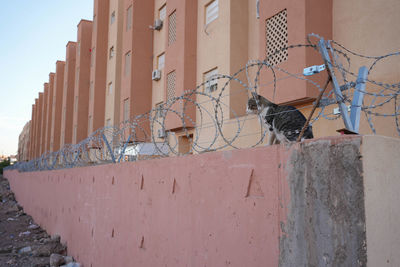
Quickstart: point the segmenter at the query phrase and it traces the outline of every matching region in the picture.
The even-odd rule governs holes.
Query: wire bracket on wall
[[[324,70],[326,69],[325,64],[321,64],[323,65],[315,65],[310,67],[304,68],[303,73],[304,76],[309,76],[319,73]]]

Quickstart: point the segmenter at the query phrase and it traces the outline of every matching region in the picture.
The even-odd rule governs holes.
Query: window
[[[129,98],[128,98],[124,100],[123,105],[123,121],[128,121],[129,119]]]
[[[93,67],[95,59],[95,50],[94,46],[91,50],[91,67]]]
[[[163,102],[158,102],[160,103],[157,103],[155,107],[156,107],[155,113],[155,117],[158,118],[163,117]]]
[[[272,65],[276,65],[288,59],[288,52],[287,48],[288,44],[288,35],[287,14],[287,10],[285,9],[277,14],[266,20],[266,51],[267,61]]]
[[[95,33],[96,31],[96,23],[97,25],[96,20],[96,15],[93,15],[93,22],[92,26],[93,24],[93,28],[92,32]]]
[[[94,91],[93,81],[90,82],[89,93],[89,100],[92,100],[93,99]]]
[[[78,66],[76,70],[75,83],[76,81],[76,86],[80,85],[79,84],[79,75],[80,69]]]
[[[172,45],[176,40],[176,11],[175,11],[169,16],[168,33],[168,45]]]
[[[127,76],[130,74],[131,64],[131,53],[130,51],[125,54],[125,64],[124,75]]]
[[[127,9],[126,22],[126,31],[130,30],[132,26],[132,6],[131,6]]]
[[[78,96],[75,96],[74,109],[76,113],[78,110]]]
[[[167,101],[168,101],[172,100],[175,96],[175,89],[176,77],[176,73],[174,70],[167,75]]]
[[[114,46],[112,46],[109,50],[109,57],[110,61],[114,56],[115,52],[114,50]]]
[[[110,24],[113,24],[115,20],[115,12],[114,10],[111,14],[110,20]]]
[[[88,121],[88,127],[89,125],[88,130],[88,134],[89,136],[92,132],[93,125],[92,124],[92,116],[89,116]]]
[[[214,0],[206,6],[206,24],[208,24],[210,23],[217,18],[218,18],[218,0]]]
[[[77,127],[78,126],[74,125],[73,134],[73,142],[76,143],[77,139],[76,141],[77,137]]]
[[[164,53],[160,55],[159,55],[157,59],[157,69],[162,70],[164,68],[165,64],[165,55]]]
[[[66,116],[66,108],[64,107],[62,115],[62,120],[63,124],[65,124]]]
[[[163,21],[165,20],[166,16],[166,5],[163,5],[159,10],[159,19]]]
[[[217,81],[218,81],[216,76],[214,76],[218,74],[218,69],[216,68],[212,70],[211,70],[204,74],[204,83],[205,81],[204,87],[204,91],[205,93],[209,93],[213,92],[217,90]]]
[[[111,95],[112,93],[112,88],[113,90],[112,86],[112,82],[111,81],[108,85],[108,94]]]

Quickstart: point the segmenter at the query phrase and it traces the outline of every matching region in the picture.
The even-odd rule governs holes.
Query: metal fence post
[[[356,133],[360,132],[359,131],[359,127],[361,110],[361,104],[362,106],[365,90],[365,82],[367,78],[368,72],[368,71],[367,67],[363,66],[361,67],[360,67],[356,83],[355,90],[352,102],[351,109],[350,117],[353,127],[353,131]]]
[[[116,163],[116,160],[112,149],[111,148],[111,147],[105,135],[103,134],[102,133],[102,137],[106,145],[108,150],[109,150],[113,163]]]
[[[334,74],[333,67],[329,54],[327,50],[325,41],[322,37],[318,45],[320,51],[328,70],[331,77],[334,91],[339,107],[345,126],[348,130],[353,131],[353,126],[348,113],[346,104],[345,104],[343,96],[341,92],[340,87]]]

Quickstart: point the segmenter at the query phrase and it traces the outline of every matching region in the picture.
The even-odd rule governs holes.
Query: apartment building
[[[154,1],[143,1],[123,0],[123,23],[122,46],[122,69],[121,76],[120,107],[120,123],[124,122],[148,111],[151,109],[151,85],[152,59],[153,31],[149,28],[153,23],[153,13]],[[139,126],[149,130],[149,122],[144,122]]]
[[[33,130],[35,126],[32,124],[36,121],[34,120],[35,108],[35,104],[33,104],[32,107],[31,117],[29,129],[30,134],[29,135],[29,139],[28,156],[28,160],[34,159],[33,158],[33,154],[32,156],[34,142],[33,139],[34,139]],[[18,148],[19,150],[19,147]]]
[[[117,0],[110,0],[108,19],[108,32],[107,51],[108,49],[107,58],[107,64],[105,103],[105,109],[104,126],[112,126],[119,125],[120,119],[120,102],[121,96],[120,96],[122,72],[122,36],[124,29],[124,6],[123,1]]]
[[[195,120],[195,106],[182,101],[171,105],[173,99],[183,94],[185,90],[193,90],[196,86],[197,52],[197,31],[198,1],[186,1],[174,0],[162,1],[156,0],[154,10],[154,22],[158,20],[162,21],[162,28],[154,30],[153,67],[152,98],[152,107],[156,109],[166,108],[172,110],[167,115],[163,129],[158,123],[154,125],[152,135],[156,135],[156,140],[166,136],[165,130],[176,135],[169,141],[178,140],[179,146],[178,150],[184,153],[188,146],[189,139],[192,135],[191,129]],[[185,105],[185,117],[183,122],[181,117],[175,115],[182,112]],[[185,129],[189,129],[189,133],[181,129],[184,123]],[[160,78],[156,77],[157,72],[161,73]],[[161,116],[157,111],[155,116]]]
[[[65,144],[72,144],[73,122],[74,93],[75,80],[76,50],[76,42],[69,41],[66,46],[66,54],[63,91],[62,104],[61,130],[61,136],[60,145],[61,149]]]
[[[90,76],[89,97],[88,131],[87,136],[99,128],[104,127],[106,86],[107,75],[107,57],[108,51],[107,47],[109,20],[109,0],[94,0],[94,9],[91,48]]]
[[[54,78],[52,107],[51,108],[51,123],[50,146],[50,151],[58,151],[60,148],[61,126],[62,113],[63,91],[64,79],[65,65],[65,61],[56,61],[56,72]]]
[[[81,20],[78,25],[78,29],[76,53],[76,67],[74,95],[73,127],[73,132],[72,143],[74,144],[78,143],[87,137],[88,129],[89,92],[90,80],[91,43],[92,39],[92,21],[85,20]]]
[[[42,129],[43,129],[43,97],[44,99],[43,92],[42,92],[39,93],[38,104],[38,108],[37,119],[38,123],[37,128],[37,132],[36,143],[37,141],[36,153],[37,157],[38,157],[43,154],[44,151],[42,149],[42,137],[43,133],[44,133]]]
[[[35,99],[34,110],[33,108],[34,113],[32,115],[33,120],[32,121],[32,127],[32,152],[31,150],[32,159],[36,158],[37,156],[36,152],[37,146],[37,133],[38,115],[38,98]]]
[[[49,89],[46,83],[45,83],[43,87],[44,87],[43,92],[44,90],[43,97],[42,116],[43,117],[42,122],[41,128],[43,132],[43,133],[41,136],[41,149],[42,153],[49,150],[46,150],[46,129],[47,125],[46,120],[48,111],[51,110],[51,107],[49,107],[47,101],[48,95],[48,91]]]
[[[256,144],[260,138],[260,125],[255,115],[246,115],[245,108],[249,93],[240,83],[223,79],[212,80],[216,74],[232,75],[252,60],[263,60],[268,58],[268,64],[288,72],[261,70],[258,79],[258,93],[279,104],[290,104],[302,109],[305,115],[310,114],[312,104],[318,93],[318,88],[305,80],[289,77],[287,73],[301,74],[305,67],[322,64],[323,60],[317,50],[303,46],[275,53],[277,49],[296,44],[307,44],[307,34],[314,33],[341,43],[347,48],[370,55],[381,55],[398,50],[399,37],[394,26],[400,22],[395,12],[400,6],[395,0],[388,1],[383,4],[371,3],[363,5],[354,0],[323,1],[255,0],[230,1],[226,0],[158,0],[144,1],[122,0],[95,0],[93,22],[82,20],[78,26],[78,43],[68,42],[63,99],[61,125],[61,146],[68,143],[78,143],[99,127],[117,125],[147,112],[153,108],[160,111],[163,107],[168,109],[164,127],[157,123],[150,128],[148,120],[139,121],[140,127],[148,134],[155,136],[156,142],[166,140],[181,153],[187,153],[193,140],[203,149],[213,143],[210,149],[221,147],[228,140],[235,136],[234,147],[248,147]],[[39,97],[32,109],[32,133],[31,156],[36,157],[49,148],[49,142],[45,142],[46,149],[40,148],[42,143],[40,113],[46,113]],[[370,78],[394,83],[398,77],[398,66],[395,62],[385,61],[385,64],[377,64]],[[322,118],[313,125],[314,137],[335,135],[337,129],[343,128],[343,120],[329,120]],[[378,133],[389,136],[399,136],[392,118],[375,117],[375,122]],[[214,103],[205,94],[215,98],[221,95],[218,115],[223,117],[222,131],[224,136],[216,132]],[[257,68],[249,68],[247,77],[245,71],[240,72],[236,77],[250,86],[254,86]],[[192,90],[203,83],[198,94],[190,99],[171,101],[188,90]],[[327,71],[307,78],[322,86],[327,78]],[[360,127],[360,133],[372,133],[367,121],[362,115]],[[387,105],[376,110],[381,113],[393,113],[394,105]],[[352,58],[352,65],[359,66],[365,63],[361,58]],[[52,94],[52,81],[50,76],[47,98]],[[137,141],[149,141],[148,136],[141,135]],[[73,87],[75,91],[73,97],[66,92]],[[333,105],[326,108],[328,114],[337,106]],[[371,19],[363,23],[358,22],[361,17]],[[202,113],[193,103],[201,103]],[[184,121],[178,116],[184,108]],[[72,116],[72,125],[68,126],[68,116]],[[45,130],[47,135],[50,128],[47,124]],[[155,116],[163,117],[156,112]]]
[[[31,121],[28,121],[24,126],[22,131],[20,135],[19,134],[18,145],[18,149],[17,160],[20,161],[28,161],[30,157],[29,156],[30,138]]]
[[[45,132],[46,138],[46,151],[51,151],[51,130],[53,126],[52,123],[53,122],[52,118],[52,114],[54,95],[54,83],[55,73],[51,72],[50,74],[49,72],[49,80],[47,84],[49,91],[47,102],[48,107],[52,107],[46,115],[46,134]]]

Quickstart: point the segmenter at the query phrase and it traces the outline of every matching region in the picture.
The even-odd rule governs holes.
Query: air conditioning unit
[[[167,136],[167,134],[165,130],[163,129],[158,129],[158,138],[166,138]]]
[[[161,30],[163,25],[163,21],[160,19],[156,19],[154,22],[154,24],[153,29],[156,30]]]
[[[155,70],[153,70],[152,75],[152,80],[157,81],[161,79],[161,71],[157,69]]]

